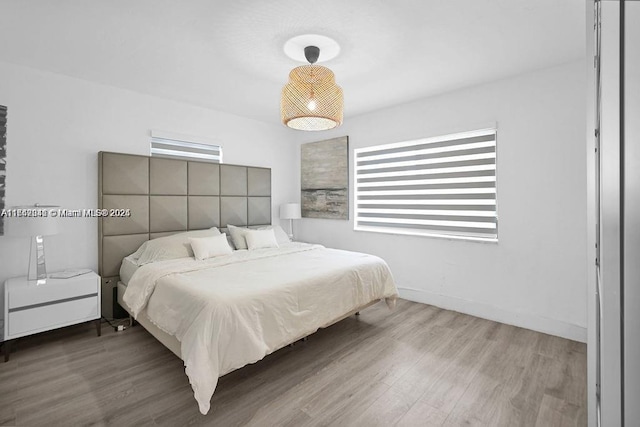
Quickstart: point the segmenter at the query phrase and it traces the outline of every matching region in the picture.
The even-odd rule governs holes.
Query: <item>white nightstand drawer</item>
[[[98,311],[99,300],[97,296],[75,300],[16,311],[9,311],[8,318],[8,333],[12,337],[35,333],[42,331],[99,318],[99,309]]]
[[[99,293],[99,280],[95,274],[85,276],[71,279],[47,279],[46,283],[37,286],[34,282],[29,282],[12,288],[8,296],[8,306],[9,310],[16,308],[56,301],[81,296]]]

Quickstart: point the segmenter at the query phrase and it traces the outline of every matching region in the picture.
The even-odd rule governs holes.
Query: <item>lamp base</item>
[[[293,234],[292,223],[292,219],[289,219],[289,238],[292,242],[294,238]]]
[[[40,283],[44,283],[46,280],[46,269],[43,236],[34,236],[31,241],[30,255],[28,275],[28,281],[36,280]]]

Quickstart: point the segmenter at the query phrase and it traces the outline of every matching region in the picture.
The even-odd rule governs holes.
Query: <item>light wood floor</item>
[[[309,337],[308,341],[281,350],[256,363],[221,378],[207,416],[200,415],[181,361],[139,326],[117,333],[105,326],[103,337],[97,338],[92,324],[79,325],[19,340],[9,363],[0,363],[0,425],[85,425],[144,426],[148,425],[285,426],[327,425],[346,426],[448,426],[471,425],[502,426],[563,426],[586,425],[586,345],[425,305],[401,300],[394,312],[379,304]]]

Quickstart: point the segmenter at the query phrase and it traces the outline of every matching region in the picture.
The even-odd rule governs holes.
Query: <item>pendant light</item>
[[[329,68],[315,64],[320,54],[320,49],[315,46],[308,46],[304,48],[305,57],[310,64],[294,68],[289,75],[289,81],[282,90],[281,103],[281,115],[283,124],[294,129],[308,131],[318,131],[332,129],[343,123],[343,91],[335,82],[335,75]]]

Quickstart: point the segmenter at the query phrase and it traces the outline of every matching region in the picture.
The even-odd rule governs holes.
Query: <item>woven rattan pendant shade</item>
[[[317,65],[305,65],[294,68],[289,75],[289,81],[282,90],[281,105],[281,112],[282,122],[290,128],[308,131],[317,131],[331,129],[343,123],[343,91],[335,82],[334,73],[328,68]]]

